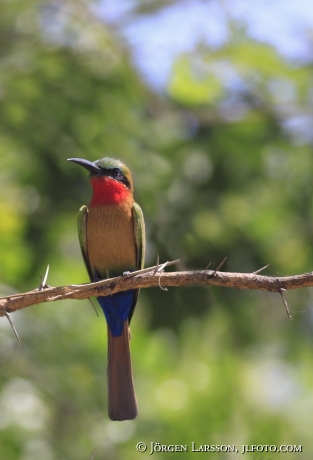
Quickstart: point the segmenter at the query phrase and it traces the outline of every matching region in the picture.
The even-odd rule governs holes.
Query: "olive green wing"
[[[144,268],[145,248],[145,227],[143,213],[139,205],[135,201],[132,207],[134,226],[134,230],[136,249],[136,266],[137,270]]]
[[[132,210],[134,227],[134,231],[136,250],[136,269],[138,270],[144,268],[145,246],[145,227],[143,215],[142,211],[139,205],[134,202],[132,206]],[[138,296],[139,290],[140,289],[136,289],[133,304],[130,310],[128,318],[129,323],[130,323],[136,304]]]
[[[93,281],[94,277],[91,268],[88,255],[87,242],[87,229],[88,211],[88,207],[84,205],[79,209],[78,218],[78,231],[79,241],[81,249],[82,254],[85,264],[87,270],[91,281]]]

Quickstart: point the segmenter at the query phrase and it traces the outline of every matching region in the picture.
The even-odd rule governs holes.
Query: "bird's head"
[[[129,189],[133,192],[133,186],[131,174],[129,168],[123,163],[119,160],[108,157],[104,157],[106,158],[99,159],[93,162],[84,159],[78,158],[69,158],[68,161],[74,162],[82,166],[86,169],[91,173],[91,178],[96,177],[107,177],[114,180],[118,181],[122,183]]]
[[[90,177],[94,192],[94,197],[98,202],[100,197],[106,194],[107,198],[114,195],[116,200],[119,195],[121,199],[130,193],[133,194],[133,184],[131,174],[129,168],[119,160],[107,157],[91,162],[91,161],[79,158],[70,158],[67,160],[79,164],[90,172]]]

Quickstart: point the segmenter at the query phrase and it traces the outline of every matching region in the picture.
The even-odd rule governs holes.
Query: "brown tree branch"
[[[313,286],[313,272],[293,276],[281,277],[277,277],[263,276],[256,273],[239,273],[221,272],[214,270],[184,271],[163,273],[165,266],[173,265],[179,261],[168,262],[168,263],[138,271],[125,274],[121,276],[92,283],[80,285],[73,285],[58,287],[45,287],[41,286],[35,290],[24,293],[11,295],[0,298],[0,316],[6,316],[6,314],[40,303],[66,299],[83,299],[99,295],[104,296],[131,289],[154,287],[163,287],[197,285],[219,286],[231,288],[257,290],[262,290],[280,293],[287,290]]]

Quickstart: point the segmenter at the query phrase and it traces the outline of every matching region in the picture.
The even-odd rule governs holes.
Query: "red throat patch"
[[[117,205],[126,200],[129,196],[131,192],[126,186],[126,185],[118,181],[107,176],[95,176],[91,178],[91,182],[93,189],[93,196],[91,201],[90,206],[115,205]]]

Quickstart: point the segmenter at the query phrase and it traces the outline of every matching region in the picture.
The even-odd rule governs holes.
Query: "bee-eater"
[[[93,162],[78,158],[68,159],[82,166],[90,172],[90,177],[93,193],[89,208],[85,205],[80,208],[78,216],[78,233],[83,258],[91,281],[96,281],[107,278],[121,275],[125,272],[132,271],[143,268],[145,244],[145,231],[143,215],[141,208],[133,199],[133,184],[131,174],[127,166],[119,160],[106,157]],[[138,289],[134,289],[107,296],[99,296],[97,299],[105,315],[108,327],[108,413],[111,420],[121,420],[134,419],[138,413],[132,373],[129,343],[130,335],[129,326],[138,297]]]

